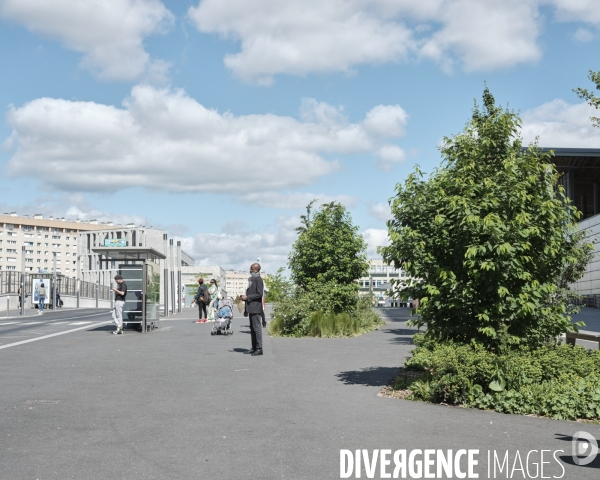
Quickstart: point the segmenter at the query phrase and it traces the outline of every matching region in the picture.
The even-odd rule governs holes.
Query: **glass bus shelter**
[[[131,324],[144,333],[159,327],[160,275],[159,260],[166,259],[165,255],[151,248],[145,247],[99,247],[91,249],[93,253],[98,254],[100,269],[111,271],[111,277],[118,274],[122,276],[128,289],[123,310],[123,319],[124,327]]]

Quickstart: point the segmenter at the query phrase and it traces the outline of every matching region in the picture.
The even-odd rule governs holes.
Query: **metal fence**
[[[17,294],[21,284],[21,272],[11,271],[2,271],[0,274],[0,294]],[[56,280],[58,290],[61,295],[67,295],[76,296],[77,292],[77,279],[61,275],[57,275]],[[85,298],[96,298],[96,283],[79,280],[80,297]],[[49,279],[53,278],[52,274],[45,273],[43,274],[35,274],[25,273],[25,291],[30,295],[32,288],[32,280],[42,278]],[[98,298],[102,300],[110,300],[110,287],[99,285]]]

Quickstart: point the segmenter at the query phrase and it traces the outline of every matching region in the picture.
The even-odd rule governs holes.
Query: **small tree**
[[[325,311],[341,312],[350,311],[355,307],[358,299],[358,285],[355,281],[368,272],[368,264],[366,256],[366,243],[343,205],[335,202],[323,204],[317,212],[312,212],[313,201],[307,207],[307,213],[302,218],[302,224],[297,230],[299,235],[289,256],[289,265],[294,283],[303,290],[313,292],[322,302]]]
[[[595,96],[594,92],[584,88],[578,88],[573,90],[577,95],[580,98],[586,101],[591,106],[597,109],[600,109],[600,98]],[[596,72],[589,70],[588,78],[595,84],[597,90],[600,90],[600,71]],[[595,127],[600,127],[600,118],[596,117],[591,117],[590,119]]]
[[[266,301],[270,303],[278,302],[292,293],[293,286],[287,278],[283,276],[284,268],[280,267],[275,275],[269,275],[263,278],[268,290],[266,297]]]
[[[486,87],[483,96],[483,110],[475,106],[472,118],[463,133],[445,140],[442,149],[443,165],[426,180],[418,169],[401,185],[397,185],[392,207],[393,219],[388,222],[390,245],[381,249],[384,259],[404,268],[413,279],[404,293],[420,300],[417,324],[426,326],[429,339],[484,343],[488,348],[523,344],[535,347],[555,340],[560,333],[573,330],[570,319],[565,312],[564,278],[573,281],[581,277],[591,248],[577,228],[578,211],[567,203],[562,187],[557,185],[558,175],[547,154],[542,154],[534,145],[524,152],[518,135],[520,120],[516,114],[495,105],[494,98]]]

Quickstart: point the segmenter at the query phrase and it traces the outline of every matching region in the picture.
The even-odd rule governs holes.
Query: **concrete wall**
[[[575,291],[582,295],[589,295],[600,294],[600,243],[595,243],[594,247],[595,251],[594,257],[588,266],[582,279],[572,286]],[[596,215],[578,223],[579,227],[587,232],[587,238],[591,241],[596,242],[600,242],[600,215]]]

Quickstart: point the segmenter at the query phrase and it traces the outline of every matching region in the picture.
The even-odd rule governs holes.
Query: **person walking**
[[[123,334],[123,309],[127,293],[127,286],[123,279],[121,275],[116,275],[114,278],[117,284],[117,288],[110,288],[115,294],[114,302],[114,306],[112,314],[113,321],[115,322],[117,329],[111,333],[116,334]]]
[[[207,289],[211,297],[211,300],[208,306],[208,312],[207,321],[211,322],[215,322],[216,312],[216,307],[218,303],[222,296],[219,289],[217,281],[214,279],[210,279],[210,287]]]
[[[198,279],[199,287],[193,301],[198,305],[199,311],[199,319],[194,323],[207,323],[207,303],[204,301],[208,293],[208,289],[204,284],[203,278]]]
[[[19,310],[21,310],[22,300],[22,289],[20,285],[18,289],[19,305]]]
[[[43,313],[45,300],[46,298],[46,291],[44,283],[41,283],[39,287],[38,288],[38,315],[44,314]]]
[[[261,313],[263,310],[264,282],[260,275],[261,266],[257,263],[253,263],[250,268],[250,276],[245,295],[239,296],[245,303],[244,317],[249,317],[250,328],[251,334],[252,348],[245,353],[255,356],[263,355],[262,334],[261,322],[262,318]]]

